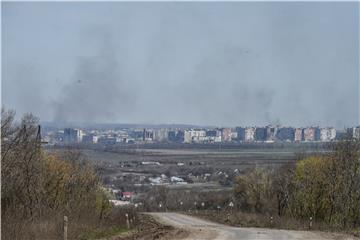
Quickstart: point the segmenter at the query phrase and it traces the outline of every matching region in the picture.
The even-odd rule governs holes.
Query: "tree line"
[[[298,154],[296,163],[286,164],[279,168],[259,167],[254,167],[242,175],[235,177],[233,191],[216,191],[204,192],[196,190],[181,191],[177,190],[170,190],[163,186],[154,188],[143,196],[145,211],[195,211],[199,213],[209,211],[209,215],[214,215],[214,220],[219,220],[220,215],[228,214],[251,217],[251,221],[258,222],[258,226],[270,226],[270,219],[274,219],[273,226],[300,229],[305,229],[311,217],[315,228],[327,229],[350,230],[360,227],[360,140],[346,135],[342,140],[328,144],[326,151],[314,155]],[[249,221],[245,226],[251,226]],[[234,204],[230,208],[230,203]]]
[[[63,216],[69,216],[69,239],[80,239],[85,232],[107,225],[125,226],[125,218],[120,216],[118,211],[112,208],[104,192],[98,175],[95,168],[85,159],[79,151],[69,150],[64,150],[58,153],[52,153],[44,151],[41,145],[41,134],[39,126],[39,119],[31,114],[25,114],[19,123],[15,121],[15,112],[3,108],[1,114],[1,231],[2,239],[62,239],[62,226]]]
[[[243,211],[257,213],[289,217],[302,220],[311,218],[316,222],[321,222],[333,228],[342,229],[350,229],[359,227],[360,223],[360,141],[349,136],[345,136],[342,140],[330,144],[330,150],[326,153],[307,157],[299,161],[294,165],[286,165],[277,170],[261,168],[256,167],[243,176],[237,177],[234,189],[234,196],[237,208]]]

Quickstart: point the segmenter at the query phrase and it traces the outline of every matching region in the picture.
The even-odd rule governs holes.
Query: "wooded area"
[[[234,193],[238,208],[244,211],[274,215],[286,216],[298,219],[309,219],[310,217],[315,221],[325,223],[334,228],[343,229],[347,229],[359,227],[360,223],[360,140],[347,137],[340,141],[332,143],[330,147],[332,151],[325,154],[320,154],[298,161],[296,165],[287,165],[276,171],[262,168],[255,168],[247,174],[237,178]]]
[[[102,188],[94,167],[87,162],[78,151],[64,151],[60,154],[51,154],[44,151],[41,146],[40,130],[38,126],[38,119],[30,114],[24,115],[20,123],[16,124],[14,120],[15,112],[2,109],[1,118],[1,155],[2,159],[1,166],[1,219],[2,239],[62,239],[63,216],[68,216],[69,222],[69,239],[79,239],[87,232],[97,228],[116,226],[125,228],[126,224],[123,212],[112,208]],[[134,215],[133,211],[127,210],[128,214]]]

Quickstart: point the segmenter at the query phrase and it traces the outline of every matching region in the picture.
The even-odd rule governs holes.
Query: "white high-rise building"
[[[255,137],[255,128],[251,127],[247,127],[245,130],[245,142],[250,142],[254,141]]]
[[[320,141],[328,142],[334,140],[336,136],[336,130],[334,128],[328,127],[326,128],[321,128],[320,131]]]
[[[192,129],[190,130],[185,130],[184,133],[184,143],[195,143],[204,142],[204,141],[206,137],[206,131],[201,129],[199,130]]]

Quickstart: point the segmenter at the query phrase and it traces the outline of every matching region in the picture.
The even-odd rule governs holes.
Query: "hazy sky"
[[[86,2],[28,3],[2,3],[2,102],[6,107],[15,109],[17,113],[32,112],[44,120],[131,123],[174,123],[207,124],[222,126],[280,124],[298,126],[317,124],[340,127],[359,124],[359,3],[313,3],[309,2],[251,3],[242,2],[220,3],[184,3],[127,3],[123,2],[93,3]]]

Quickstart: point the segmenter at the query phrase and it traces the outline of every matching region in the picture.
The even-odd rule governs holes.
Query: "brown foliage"
[[[69,239],[76,239],[88,230],[99,227],[110,219],[116,218],[106,197],[99,183],[99,179],[93,167],[84,160],[79,152],[68,151],[63,154],[52,154],[44,152],[41,146],[40,132],[38,126],[38,119],[29,113],[25,115],[19,124],[14,123],[14,112],[2,110],[1,127],[1,156],[2,160],[1,189],[1,218],[2,239],[62,239],[62,219],[65,214],[69,219]],[[114,221],[115,224],[126,224],[121,221]]]

